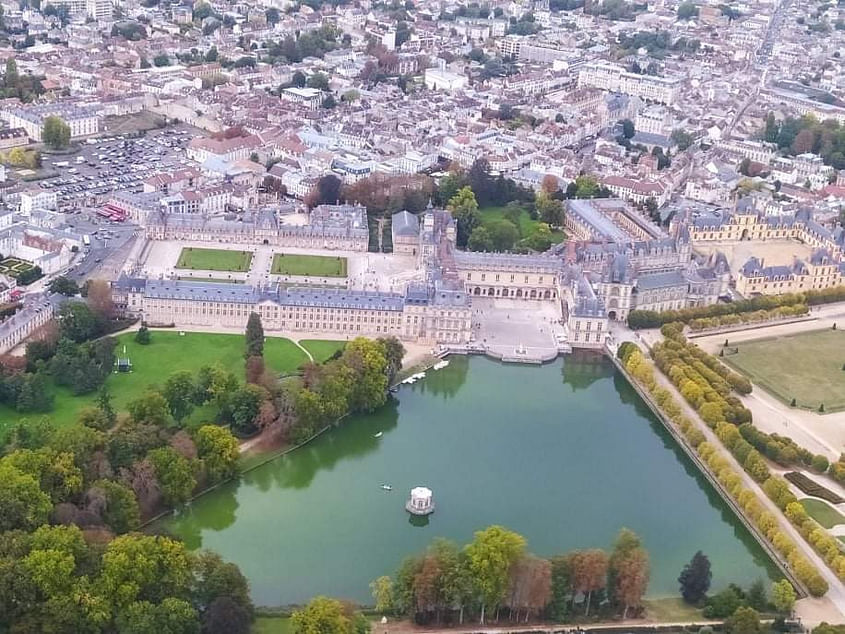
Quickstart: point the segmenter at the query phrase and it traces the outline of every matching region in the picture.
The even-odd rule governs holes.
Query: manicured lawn
[[[176,268],[202,270],[243,272],[248,271],[253,256],[252,252],[185,247],[181,252]]]
[[[233,279],[215,278],[202,278],[186,276],[181,276],[177,278],[180,281],[186,281],[204,283],[225,283],[230,284],[232,283],[241,284],[245,283],[244,280]]]
[[[482,218],[482,224],[486,224],[493,221],[505,219],[506,206],[492,206],[481,208],[479,211]],[[518,229],[522,238],[531,235],[539,221],[531,218],[527,211],[523,209],[519,217]],[[552,239],[553,243],[561,243],[565,237],[563,232],[558,230],[552,230]]]
[[[643,601],[646,610],[647,618],[652,621],[672,622],[691,621],[702,619],[701,610],[684,602],[682,598],[678,597],[667,597],[658,599],[648,599]]]
[[[845,523],[845,517],[837,510],[824,501],[808,498],[799,500],[802,505],[809,515],[825,528],[831,528],[836,525]]]
[[[334,354],[345,347],[346,342],[342,341],[320,340],[302,340],[298,342],[312,355],[316,363],[322,363],[329,359]]]
[[[341,257],[282,254],[274,254],[271,270],[273,274],[321,277],[347,277],[347,258]]]
[[[16,278],[22,273],[34,268],[32,264],[26,261],[13,257],[9,257],[0,261],[0,273]]]
[[[196,333],[187,332],[182,337],[177,330],[152,330],[152,342],[145,347],[134,342],[134,333],[121,334],[116,352],[122,357],[124,344],[134,370],[126,374],[111,374],[107,381],[115,409],[119,411],[124,410],[127,404],[143,393],[149,385],[163,383],[168,376],[176,371],[187,370],[194,373],[204,366],[219,363],[242,380],[244,376],[244,335]],[[266,337],[264,355],[266,365],[279,373],[292,373],[309,360],[304,352],[288,339],[275,337]],[[67,425],[75,421],[80,409],[96,402],[96,394],[75,396],[65,388],[54,387],[55,393],[54,410],[45,415],[59,425]],[[0,406],[0,433],[23,416],[9,408]],[[215,413],[206,406],[193,411],[188,420],[188,424],[200,424],[213,418]],[[29,415],[30,420],[41,415]]]
[[[293,634],[293,623],[291,617],[282,617],[260,616],[256,618],[251,630],[253,634]]]
[[[739,350],[738,354],[724,355],[723,360],[747,375],[754,382],[788,404],[795,398],[797,406],[816,409],[823,403],[827,412],[845,409],[845,371],[841,370],[845,362],[845,333],[840,330],[822,330],[783,337],[775,337],[737,344]]]

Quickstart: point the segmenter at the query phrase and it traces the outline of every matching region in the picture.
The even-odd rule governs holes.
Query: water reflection
[[[409,524],[415,527],[424,527],[429,525],[430,521],[428,515],[419,516],[409,513],[409,518],[408,520]]]
[[[563,384],[571,386],[573,392],[586,389],[598,380],[611,376],[612,367],[600,353],[584,350],[577,350],[563,358],[562,370]]]
[[[440,370],[431,370],[427,372],[425,381],[414,384],[414,388],[423,393],[441,397],[445,400],[455,397],[466,382],[470,361],[468,356],[455,355],[449,358],[449,366]]]
[[[299,449],[292,454],[280,457],[276,467],[255,469],[243,477],[244,483],[257,486],[264,492],[272,487],[302,489],[309,487],[318,471],[333,469],[338,462],[344,459],[356,459],[377,450],[384,435],[388,434],[398,426],[398,400],[392,397],[376,414],[343,421],[341,425],[353,424],[343,428],[328,431],[319,440]],[[383,436],[377,438],[379,431]]]

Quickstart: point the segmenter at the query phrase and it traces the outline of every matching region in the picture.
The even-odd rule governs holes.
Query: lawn
[[[134,368],[130,374],[111,374],[107,381],[115,409],[124,410],[127,403],[141,395],[149,385],[160,384],[171,374],[180,370],[197,371],[200,367],[217,363],[234,372],[239,379],[244,378],[244,335],[196,333],[186,332],[182,337],[177,330],[151,331],[151,343],[145,347],[134,342],[134,333],[121,334],[116,352],[122,356],[124,346]],[[304,352],[287,338],[266,337],[264,355],[267,366],[280,373],[291,373],[308,360]],[[45,415],[60,426],[74,422],[80,409],[91,405],[96,399],[96,394],[74,396],[67,388],[54,387],[55,393],[54,410]],[[22,415],[3,405],[0,409],[0,432],[4,430]],[[206,422],[216,414],[206,406],[194,411],[187,420],[189,425]]]
[[[180,281],[184,281],[204,283],[224,283],[229,284],[233,283],[237,284],[241,284],[245,283],[244,280],[233,279],[215,278],[202,278],[186,276],[181,276],[177,278]]]
[[[252,634],[293,634],[294,629],[291,617],[262,616],[258,616],[255,621],[251,629]]]
[[[184,247],[181,252],[175,268],[201,270],[243,272],[248,271],[253,257],[252,252],[242,251]]]
[[[346,341],[316,340],[302,340],[298,342],[309,352],[317,363],[322,363],[329,359],[338,351],[343,350],[346,344]]]
[[[824,403],[825,413],[845,409],[845,372],[842,368],[845,363],[845,332],[838,330],[820,330],[791,336],[770,338],[738,343],[739,353],[724,356],[723,360],[745,374],[756,384],[764,388],[789,405],[794,397],[797,406],[816,410]]]
[[[481,208],[479,210],[482,220],[482,225],[486,225],[492,222],[499,220],[507,219],[505,213],[508,207],[502,206],[490,206]],[[523,208],[518,219],[517,227],[521,238],[525,238],[531,235],[540,221],[532,219],[527,210]],[[565,235],[562,231],[553,229],[552,232],[552,243],[556,244],[564,241]]]
[[[838,524],[845,524],[845,517],[837,510],[824,501],[808,498],[804,498],[799,501],[809,515],[825,528],[829,529]]]
[[[273,274],[321,277],[347,277],[347,258],[340,257],[284,254],[280,253],[274,255],[271,270]]]

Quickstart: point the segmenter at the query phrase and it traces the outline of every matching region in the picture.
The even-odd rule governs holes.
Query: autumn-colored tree
[[[114,315],[114,307],[110,284],[104,280],[91,280],[87,285],[87,302],[90,307],[96,314],[105,319],[111,319]]]
[[[792,150],[797,154],[807,153],[812,151],[814,143],[814,134],[812,130],[806,127],[797,134],[792,144]]]
[[[551,174],[546,174],[543,179],[541,185],[542,191],[547,194],[554,194],[555,192],[559,191],[560,187],[559,179],[555,176]]]
[[[609,560],[608,554],[602,549],[590,549],[576,552],[573,558],[574,572],[574,584],[576,591],[583,593],[587,597],[585,609],[585,614],[589,615],[590,604],[593,592],[605,587],[606,585]]]

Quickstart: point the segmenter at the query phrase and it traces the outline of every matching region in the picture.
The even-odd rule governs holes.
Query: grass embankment
[[[248,271],[253,257],[252,252],[244,251],[184,247],[181,252],[176,267],[178,269],[185,269],[242,272]]]
[[[322,256],[289,254],[274,254],[271,271],[273,274],[320,277],[347,277],[347,259],[343,257]]]
[[[797,406],[817,409],[823,403],[825,413],[845,409],[845,373],[842,369],[845,358],[845,333],[838,330],[821,330],[782,337],[768,338],[734,344],[740,351],[736,354],[725,354],[723,360],[748,376],[754,383],[759,385],[788,405],[794,397]]]
[[[187,332],[181,336],[177,330],[157,330],[151,332],[152,340],[149,345],[139,345],[134,340],[135,332],[122,334],[118,338],[117,355],[124,356],[123,347],[133,366],[133,372],[125,374],[111,374],[106,381],[115,409],[119,411],[125,410],[127,404],[142,394],[150,385],[162,383],[173,372],[184,370],[194,373],[204,366],[217,363],[243,377],[244,361],[244,335]],[[308,360],[306,354],[290,340],[284,338],[266,337],[264,355],[266,366],[280,373],[292,373]],[[74,396],[67,388],[50,385],[55,394],[54,409],[45,415],[60,427],[75,422],[79,410],[96,402],[96,394]],[[23,417],[16,410],[0,405],[0,433]],[[195,425],[212,420],[216,413],[207,406],[195,409],[188,419],[188,426]],[[338,342],[325,342],[317,340],[312,342],[316,350],[328,350]],[[41,415],[28,415],[31,420]]]
[[[825,528],[829,529],[839,524],[845,524],[845,517],[837,510],[824,501],[808,498],[804,498],[799,501],[806,511],[808,515]]]

